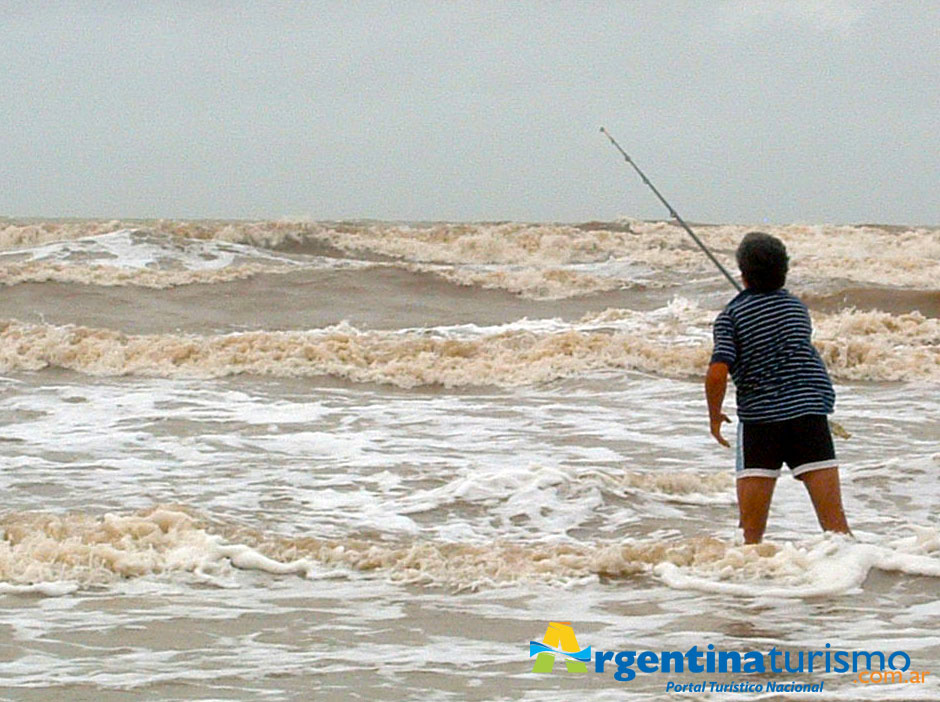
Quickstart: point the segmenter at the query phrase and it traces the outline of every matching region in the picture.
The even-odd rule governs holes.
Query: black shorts
[[[793,419],[776,422],[760,423],[741,422],[738,426],[738,437],[736,453],[736,477],[779,477],[783,462],[790,468],[793,476],[797,477],[810,471],[838,466],[826,415],[805,415]]]

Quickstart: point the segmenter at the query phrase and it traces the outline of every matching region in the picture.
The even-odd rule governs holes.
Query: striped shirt
[[[744,422],[768,422],[785,420],[808,414],[829,414],[834,410],[835,396],[832,384],[822,360],[811,342],[812,329],[808,310],[803,303],[784,289],[768,293],[761,293],[745,290],[735,297],[716,318],[713,329],[714,349],[711,362],[722,362],[728,365],[737,390],[738,418]]]

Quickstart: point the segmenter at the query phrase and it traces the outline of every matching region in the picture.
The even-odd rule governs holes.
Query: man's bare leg
[[[745,477],[737,480],[737,491],[740,519],[739,526],[744,530],[744,540],[746,544],[755,544],[760,543],[766,526],[771,500],[776,483],[776,478],[764,477]]]
[[[811,498],[820,525],[824,531],[831,531],[840,533],[851,534],[844,512],[842,503],[838,468],[834,467],[811,471],[803,474],[798,477],[804,484]]]

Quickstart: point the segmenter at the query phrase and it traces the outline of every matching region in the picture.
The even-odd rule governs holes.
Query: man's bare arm
[[[721,433],[721,424],[731,421],[721,410],[727,387],[728,365],[722,362],[716,362],[709,365],[705,383],[705,389],[708,408],[711,434],[719,443],[727,447],[731,445],[723,437]]]

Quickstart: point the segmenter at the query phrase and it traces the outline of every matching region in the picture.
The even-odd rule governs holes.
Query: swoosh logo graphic
[[[542,643],[534,641],[530,641],[530,657],[538,654],[544,652],[563,655],[578,661],[588,663],[591,659],[591,646],[576,652],[570,652],[557,650]]]

